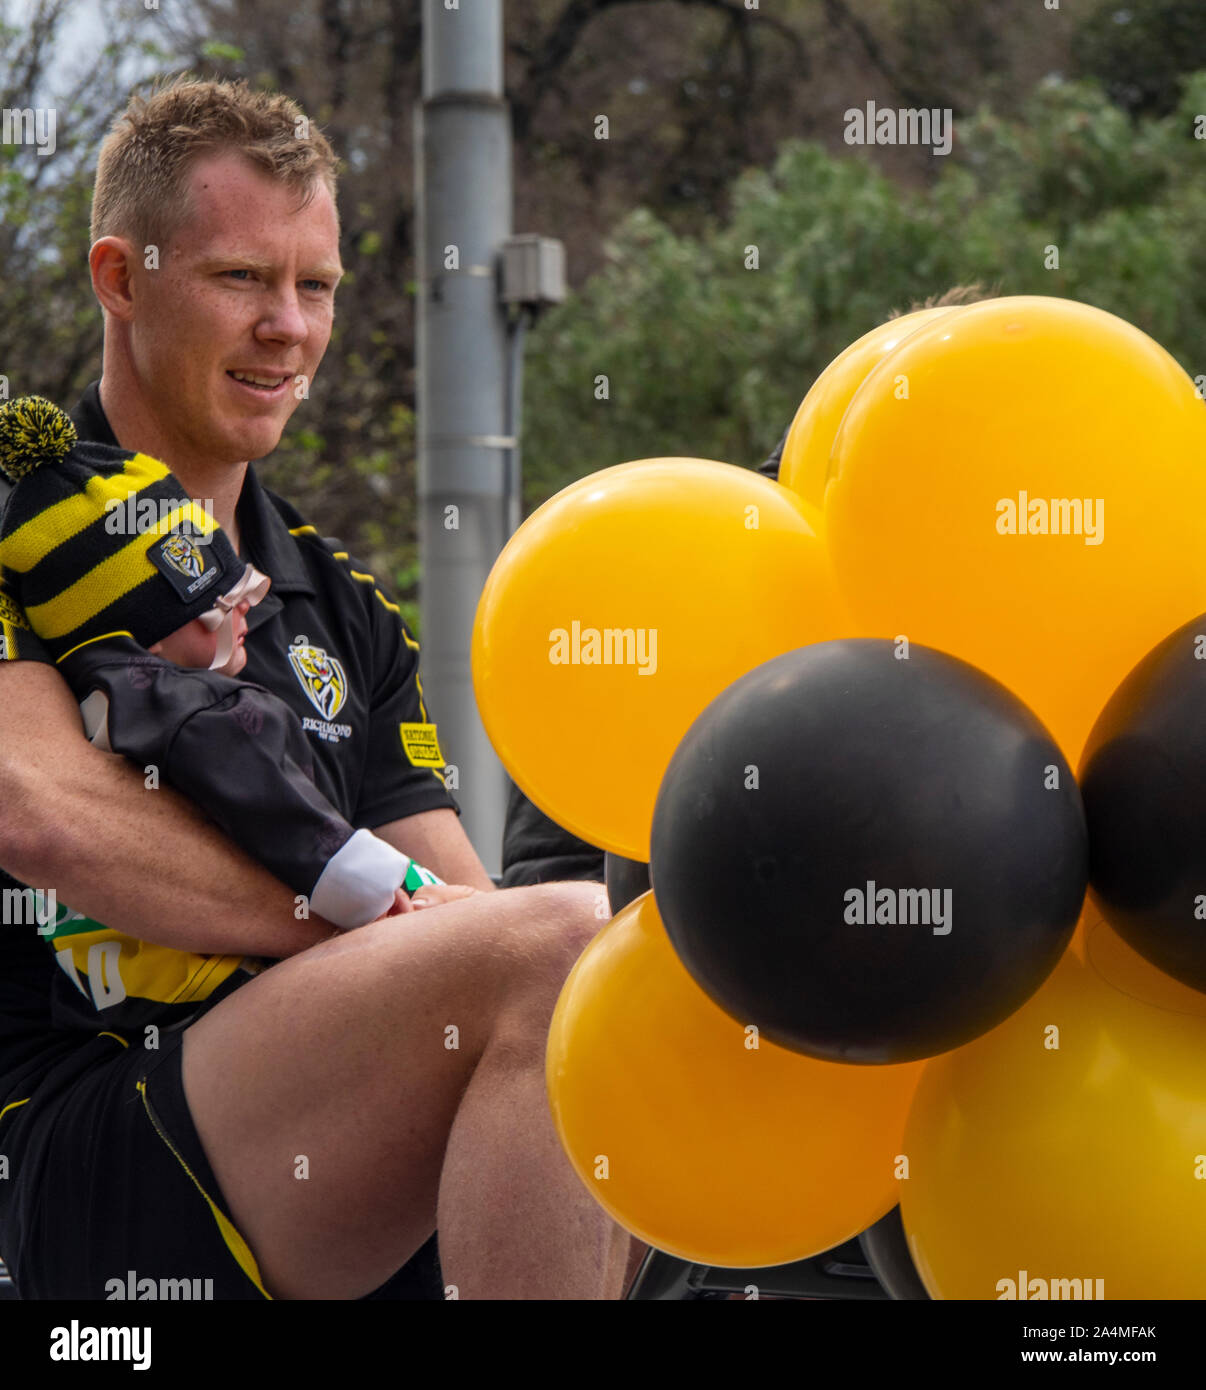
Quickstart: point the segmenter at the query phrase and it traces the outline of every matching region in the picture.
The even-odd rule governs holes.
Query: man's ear
[[[94,292],[103,309],[120,319],[129,320],[133,315],[132,277],[134,269],[134,246],[127,240],[113,235],[99,238],[90,249],[89,262]]]

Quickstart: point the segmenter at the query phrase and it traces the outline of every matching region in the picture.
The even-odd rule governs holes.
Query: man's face
[[[134,310],[130,336],[135,370],[147,403],[168,434],[215,463],[236,463],[270,454],[303,394],[324,355],[332,327],[334,291],[341,274],[336,213],[330,194],[320,181],[310,203],[298,210],[298,193],[264,174],[236,152],[199,158],[190,171],[187,211],[181,226],[160,254],[160,269],[147,269],[139,255],[133,265]],[[257,377],[265,386],[237,377]]]

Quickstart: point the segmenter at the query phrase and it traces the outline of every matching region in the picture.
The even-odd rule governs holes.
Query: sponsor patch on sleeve
[[[428,723],[400,723],[399,728],[402,743],[407,756],[412,765],[420,767],[441,769],[446,765],[438,744],[437,725]]]

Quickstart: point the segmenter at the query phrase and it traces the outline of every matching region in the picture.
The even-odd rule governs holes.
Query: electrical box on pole
[[[503,246],[500,298],[504,303],[528,308],[536,312],[560,303],[566,298],[565,263],[564,244],[559,240],[534,234],[524,234],[509,238]]]

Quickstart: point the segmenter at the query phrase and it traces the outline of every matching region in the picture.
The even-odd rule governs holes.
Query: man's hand
[[[417,910],[468,897],[483,891],[468,884],[439,884],[425,885],[416,892],[411,899],[412,908]]]

